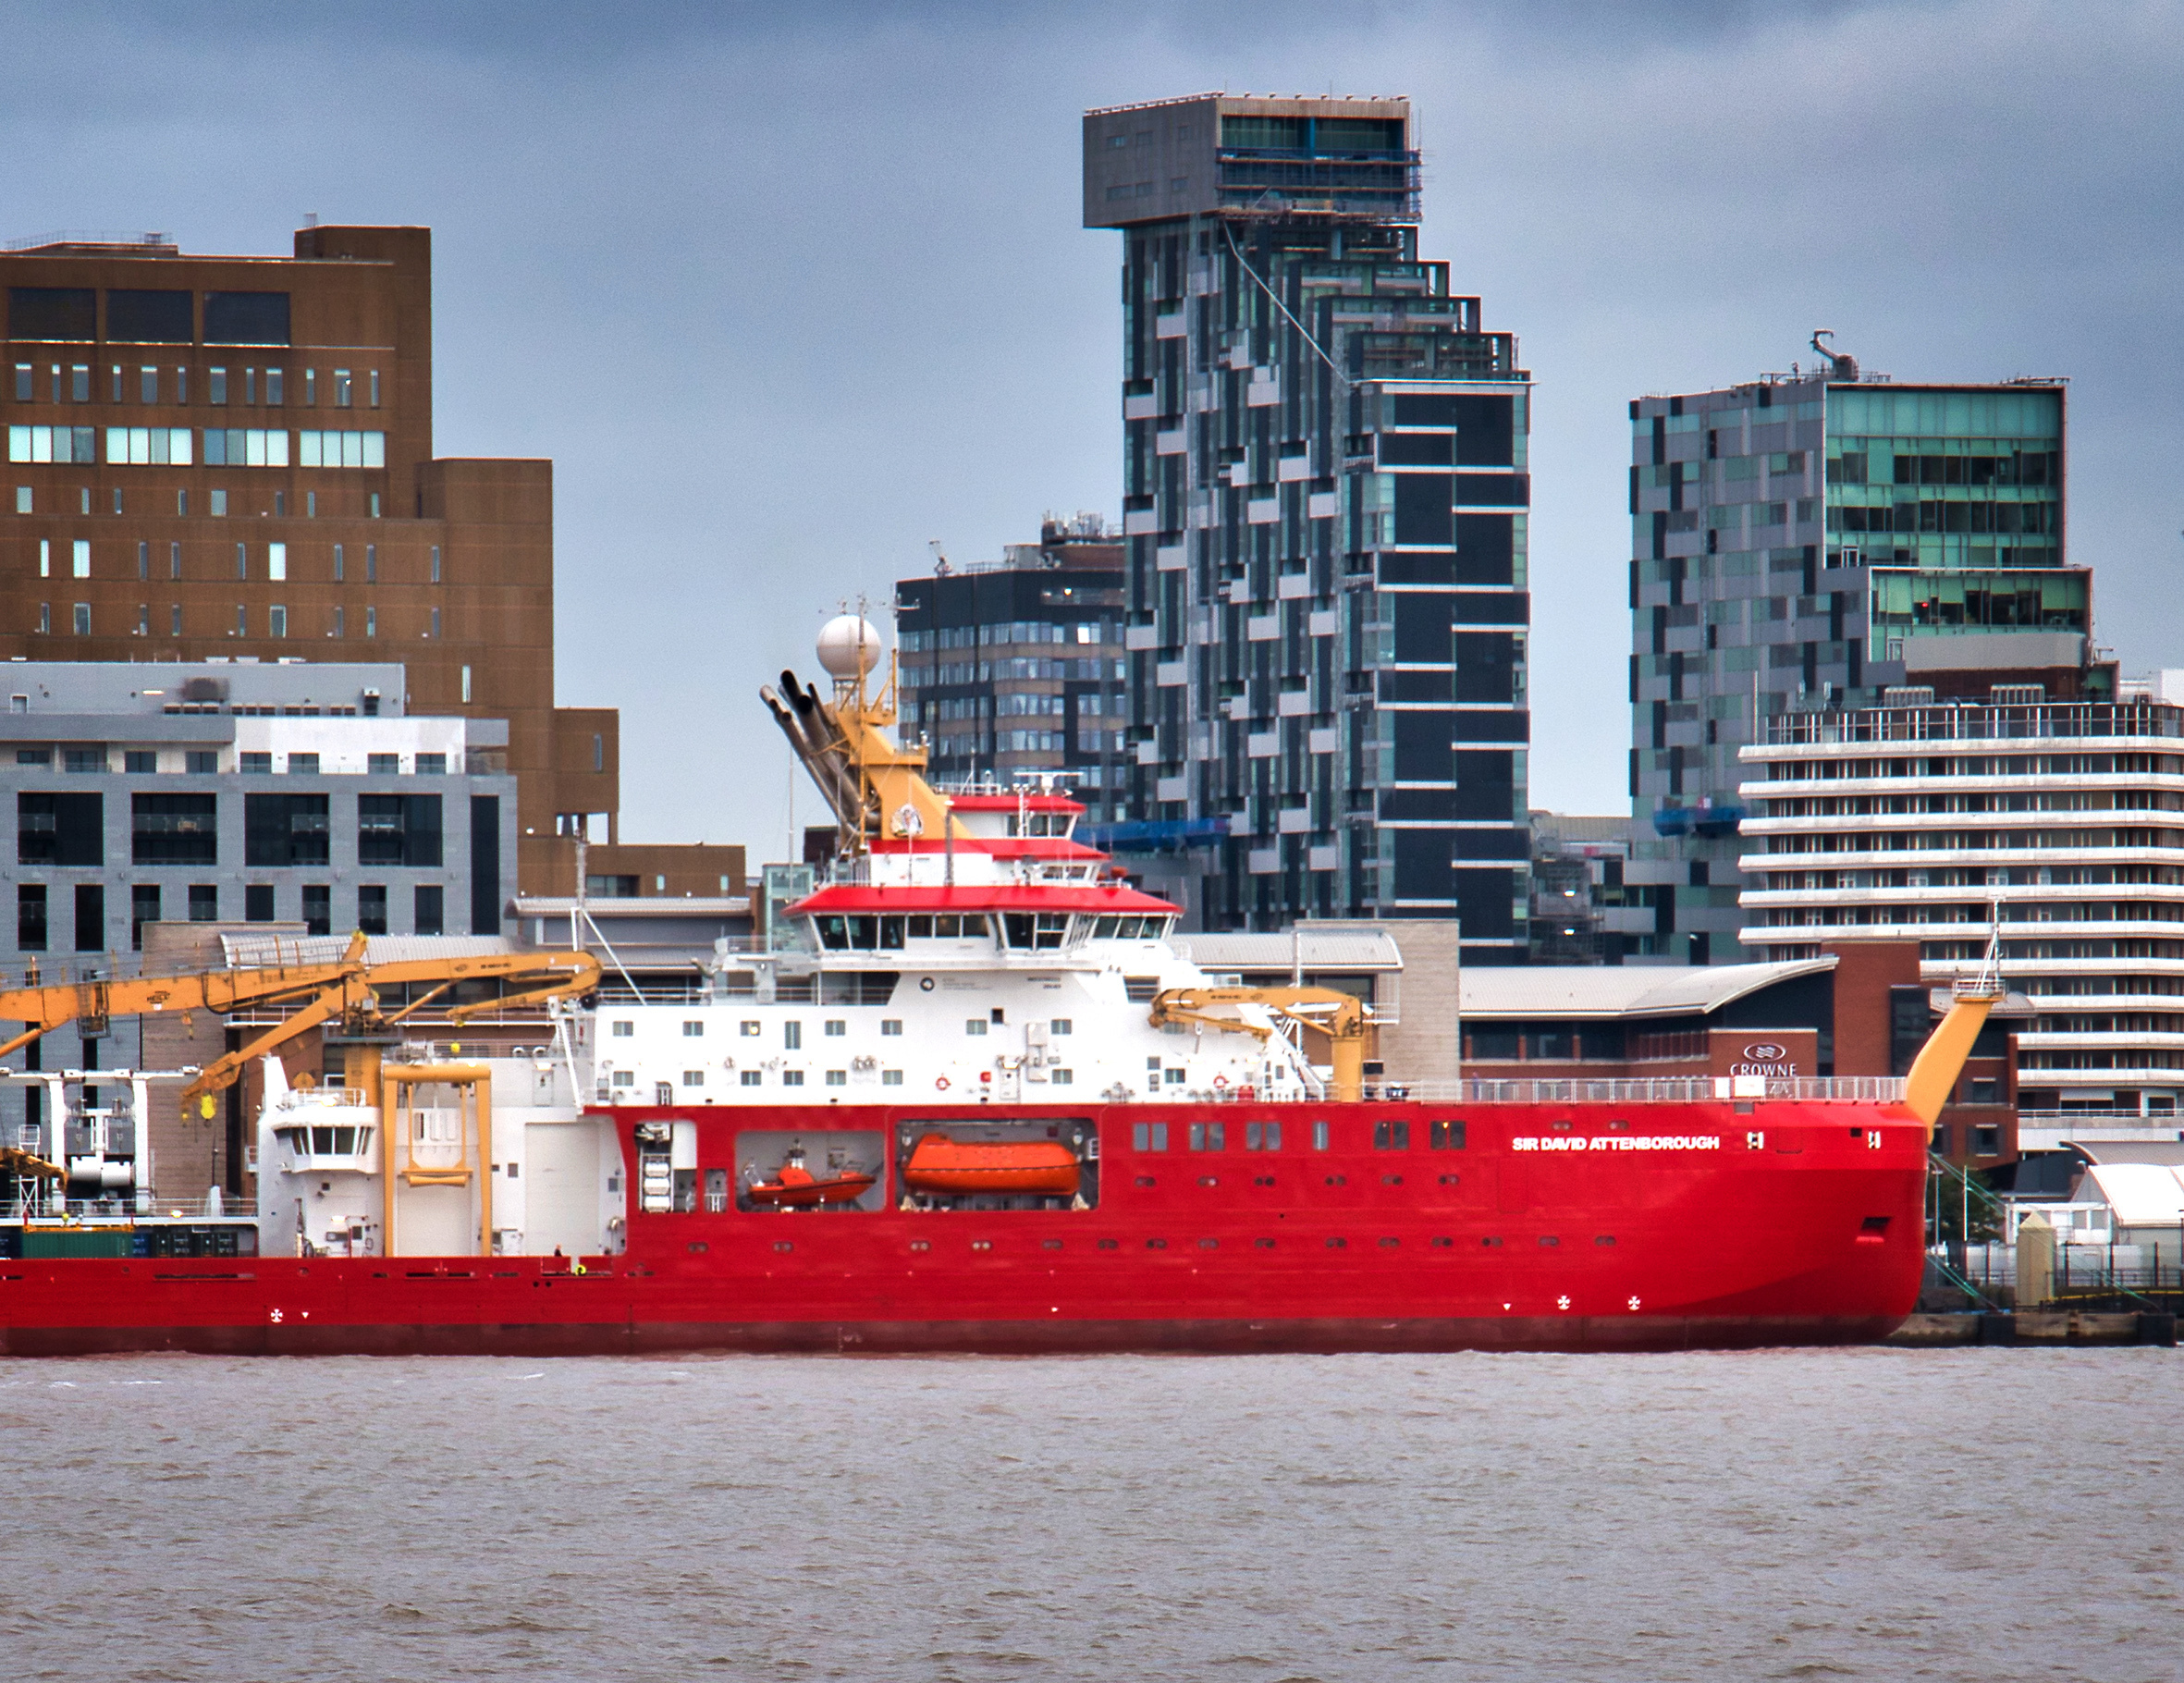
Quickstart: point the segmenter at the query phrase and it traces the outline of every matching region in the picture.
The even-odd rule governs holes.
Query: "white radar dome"
[[[824,670],[834,679],[848,680],[869,674],[878,663],[883,651],[880,634],[870,621],[856,614],[842,614],[829,620],[820,631],[816,644],[817,657]]]

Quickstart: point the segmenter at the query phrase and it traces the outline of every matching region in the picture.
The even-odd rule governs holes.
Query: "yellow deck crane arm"
[[[1336,989],[1303,986],[1263,988],[1233,986],[1167,989],[1154,997],[1149,1020],[1154,1027],[1187,1024],[1224,1032],[1248,1034],[1265,1042],[1275,1031],[1270,1026],[1220,1013],[1242,1005],[1258,1005],[1275,1017],[1327,1034],[1332,1049],[1330,1097],[1338,1101],[1355,1101],[1361,1097],[1366,1055],[1374,1026],[1363,1001]]]
[[[291,1014],[244,1046],[208,1063],[184,1090],[185,1103],[231,1086],[249,1063],[315,1026],[336,1020],[359,1032],[389,1027],[432,999],[465,981],[497,980],[503,990],[494,998],[454,1006],[446,1014],[459,1024],[485,1012],[584,995],[595,989],[602,973],[598,961],[588,952],[556,951],[439,957],[375,964],[367,963],[365,938],[359,932],[337,961],[201,970],[166,976],[0,989],[0,1020],[24,1024],[23,1031],[0,1045],[0,1057],[71,1021],[103,1026],[113,1015],[151,1015],[171,1011],[205,1010],[224,1016],[246,1009],[298,1003]],[[380,989],[428,984],[429,993],[389,1016],[379,1010]]]

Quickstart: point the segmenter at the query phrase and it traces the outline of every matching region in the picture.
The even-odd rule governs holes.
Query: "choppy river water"
[[[239,1360],[143,1358],[0,1363],[8,1570],[0,1619],[14,1676],[61,1678],[1283,1679],[2078,1678],[2168,1683],[2184,1675],[2178,1549],[2184,1546],[2184,1354],[2162,1350],[1870,1350],[1742,1355],[1044,1360]]]

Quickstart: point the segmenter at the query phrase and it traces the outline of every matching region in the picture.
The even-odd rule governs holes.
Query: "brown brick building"
[[[296,232],[293,257],[190,256],[158,235],[132,244],[62,240],[0,253],[6,313],[0,400],[8,449],[0,505],[0,657],[92,660],[398,660],[406,665],[411,711],[506,719],[509,769],[519,777],[521,887],[566,893],[574,873],[573,832],[604,813],[607,843],[618,842],[619,721],[615,710],[555,706],[552,463],[534,460],[444,460],[434,457],[430,229],[311,226]],[[686,873],[742,882],[741,849],[687,850]],[[592,852],[591,871],[620,876],[611,845]]]

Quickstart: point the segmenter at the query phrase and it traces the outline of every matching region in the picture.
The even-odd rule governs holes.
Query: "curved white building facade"
[[[2184,707],[2150,702],[2048,704],[2001,686],[1994,705],[1956,704],[1783,715],[1768,721],[1764,742],[1742,748],[1744,944],[1768,960],[1807,957],[1834,939],[1917,939],[1927,979],[1940,984],[1980,957],[1998,909],[2007,984],[2031,998],[2038,1014],[2018,1031],[2018,1108],[2029,1124],[2046,1112],[2173,1117],[2184,1094]]]

